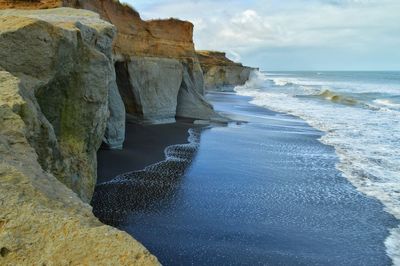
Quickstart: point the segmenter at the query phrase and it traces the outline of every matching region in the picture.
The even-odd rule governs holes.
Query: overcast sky
[[[239,0],[123,0],[136,8],[144,19],[173,17],[193,22],[195,26],[194,31],[194,39],[197,49],[225,50],[231,58],[252,66],[257,66],[265,70],[400,70],[400,0]]]

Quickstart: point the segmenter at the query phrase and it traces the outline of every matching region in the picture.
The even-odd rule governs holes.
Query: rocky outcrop
[[[119,92],[118,86],[115,82],[111,82],[109,89],[108,100],[109,117],[107,123],[106,129],[103,140],[103,148],[110,149],[122,149],[125,138],[125,128],[126,112],[125,107]],[[112,80],[116,81],[115,72],[114,67],[111,74],[113,75]]]
[[[178,95],[181,82],[183,69],[182,64],[178,60],[170,58],[140,57],[132,57],[125,61],[116,62],[117,82],[119,88],[127,110],[129,118],[139,122],[142,121],[146,123],[155,123],[174,122],[176,113]]]
[[[115,25],[118,31],[113,50],[116,63],[118,86],[126,107],[129,118],[138,121],[143,121],[149,123],[160,123],[174,121],[176,117],[212,120],[223,120],[204,99],[204,89],[203,74],[195,50],[193,40],[193,24],[189,22],[175,19],[143,21],[135,10],[128,6],[112,0],[102,0],[98,1],[90,0],[65,0],[62,5],[91,10],[99,13],[101,17]]]
[[[225,53],[221,52],[211,51],[197,51],[198,58],[199,58],[204,75],[205,86],[207,90],[230,91],[232,90],[234,86],[243,85],[249,78],[252,71],[256,69],[244,66],[240,63],[236,63],[227,58]]]
[[[183,75],[178,97],[177,116],[182,117],[194,117],[203,120],[211,120],[217,122],[227,122],[226,118],[220,116],[214,112],[212,105],[207,102],[203,97],[204,91],[204,84],[203,77],[200,65],[197,63],[193,64],[184,64]]]
[[[106,130],[103,141],[104,145],[103,147],[113,149],[121,149],[125,138],[125,111],[124,106],[120,104],[122,101],[119,94],[117,86],[112,82],[109,86],[109,111],[109,121],[108,119]],[[19,9],[47,9],[65,6],[77,6],[79,5],[78,1],[74,0],[9,0],[0,2],[0,9],[12,9],[10,8]],[[111,51],[107,51],[107,56],[111,59],[112,56]],[[113,75],[116,74],[109,72]]]
[[[53,10],[28,12],[12,10],[1,11],[0,24],[0,67],[20,79],[27,92],[25,97],[29,97],[34,107],[34,113],[29,112],[26,123],[30,126],[28,139],[38,155],[39,162],[44,170],[53,173],[56,177],[73,190],[86,202],[90,201],[96,181],[96,153],[104,135],[109,114],[108,101],[109,90],[115,89],[114,69],[111,59],[111,43],[116,31],[112,25],[97,18],[93,12],[78,12],[79,18],[74,17],[74,9],[60,9]]]
[[[139,13],[129,6],[114,0],[50,0],[32,1],[22,0],[0,4],[0,8],[20,8],[27,9],[50,8],[65,6],[90,10],[100,14],[100,17],[116,26],[117,34],[113,44],[113,51],[117,72],[118,87],[124,102],[128,117],[136,122],[155,123],[173,122],[178,117],[212,120],[223,120],[204,99],[204,87],[203,74],[195,50],[193,40],[193,24],[189,22],[175,19],[145,21],[141,19]],[[118,133],[109,126],[112,139],[119,139],[111,134]],[[190,81],[184,79],[184,71],[189,74]],[[187,87],[191,84],[195,87]]]
[[[117,74],[117,82],[120,92],[125,104],[129,121],[149,123],[165,123],[174,122],[176,117],[182,117],[218,121],[224,121],[226,120],[214,112],[213,108],[203,97],[204,92],[203,77],[199,64],[187,63],[189,60],[184,61],[173,58],[166,58],[135,56],[131,56],[129,60],[116,62],[115,66]]]
[[[70,4],[95,11],[116,26],[118,30],[117,38],[114,44],[114,52],[117,63],[117,75],[122,74],[119,84],[120,93],[123,97],[129,117],[139,121],[144,121],[150,123],[174,122],[175,117],[185,117],[199,119],[221,119],[214,111],[211,105],[204,100],[204,89],[203,74],[194,48],[193,37],[193,23],[174,19],[143,21],[136,11],[115,1],[105,0],[102,1],[78,1],[80,5]]]
[[[86,265],[96,262],[106,265],[157,265],[157,260],[144,247],[125,233],[100,223],[92,214],[91,207],[80,199],[89,200],[96,180],[96,153],[105,132],[108,114],[108,94],[115,81],[113,75],[113,66],[110,59],[112,39],[116,29],[110,24],[101,20],[93,12],[71,9],[22,12],[13,10],[0,11],[0,265]]]
[[[1,1],[0,9],[9,8],[33,9],[28,11],[11,9],[0,11],[0,265],[23,264],[30,265],[87,264],[97,261],[107,265],[153,265],[159,263],[145,248],[126,234],[110,227],[103,225],[93,216],[89,204],[96,182],[96,153],[102,143],[110,149],[122,148],[125,132],[125,111],[128,118],[138,122],[153,123],[173,122],[178,117],[226,122],[226,120],[214,112],[213,107],[203,98],[205,89],[203,70],[207,70],[210,80],[205,83],[239,84],[246,76],[245,67],[237,64],[213,65],[200,64],[193,43],[193,24],[175,19],[143,21],[135,10],[114,0],[19,0]],[[209,69],[223,66],[224,76],[219,76]],[[46,9],[65,6],[74,8]],[[239,73],[234,67],[241,68],[243,73]]]

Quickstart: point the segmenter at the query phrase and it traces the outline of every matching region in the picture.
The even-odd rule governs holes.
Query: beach
[[[127,137],[122,150],[114,150],[100,149],[98,153],[98,183],[108,181],[120,174],[132,171],[140,170],[151,164],[164,160],[165,156],[164,151],[166,147],[175,144],[187,142],[187,133],[189,128],[193,127],[193,124],[189,122],[181,120],[180,122],[170,124],[152,125],[135,124],[129,123],[126,125]]]
[[[163,131],[150,130],[145,125],[127,132],[127,141],[135,137],[139,144],[140,137],[151,138],[152,133],[159,142],[148,142],[143,154],[156,151],[157,157],[142,159],[135,169],[130,169],[136,159],[132,156],[127,164],[111,155],[116,151],[103,151],[99,153],[99,176],[119,175],[118,179],[103,182],[96,189],[93,201],[94,212],[100,220],[128,232],[146,246],[165,265],[209,264],[232,265],[390,265],[392,260],[387,256],[384,242],[391,228],[398,226],[397,219],[385,212],[381,203],[360,193],[336,168],[338,158],[333,147],[322,144],[318,139],[325,134],[311,127],[301,119],[248,104],[251,98],[229,93],[210,93],[207,97],[214,105],[216,110],[237,121],[225,126],[217,126],[198,129],[198,137],[188,143],[195,151],[188,153],[179,153],[180,160],[167,156],[162,167],[164,173],[167,165],[175,175],[158,174],[151,165],[148,170],[120,176],[126,172],[137,170],[148,162],[159,160],[162,147],[187,142],[189,125],[174,124],[164,125]],[[140,159],[142,152],[140,146],[133,145],[128,149]],[[118,162],[119,166],[105,175],[102,169],[109,168],[107,162]]]
[[[119,0],[13,0],[0,2],[0,265],[333,265],[400,265],[400,55],[398,45],[400,1],[374,1],[141,1]]]

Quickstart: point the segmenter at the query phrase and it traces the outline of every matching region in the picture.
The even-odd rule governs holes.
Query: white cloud
[[[195,42],[198,49],[226,50],[236,59],[260,58],[259,54],[268,54],[277,49],[284,49],[289,53],[299,53],[303,50],[309,51],[313,49],[329,51],[332,61],[339,57],[334,53],[353,53],[355,61],[357,56],[368,56],[368,54],[383,55],[381,64],[385,65],[385,60],[393,60],[389,64],[393,65],[394,60],[400,61],[400,56],[398,49],[400,42],[400,1],[396,0],[292,0],[285,1],[273,0],[233,0],[229,1],[191,0],[183,2],[179,0],[165,0],[141,1],[137,0],[130,3],[141,12],[144,18],[160,18],[175,17],[192,21],[195,26]],[[371,56],[372,60],[376,60],[376,56]]]

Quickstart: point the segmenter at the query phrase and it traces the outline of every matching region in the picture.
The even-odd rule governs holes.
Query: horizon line
[[[320,70],[310,69],[298,70],[293,70],[275,69],[276,70],[268,69],[260,69],[260,71],[266,71],[275,72],[279,71],[288,72],[400,72],[400,68],[399,70]]]

